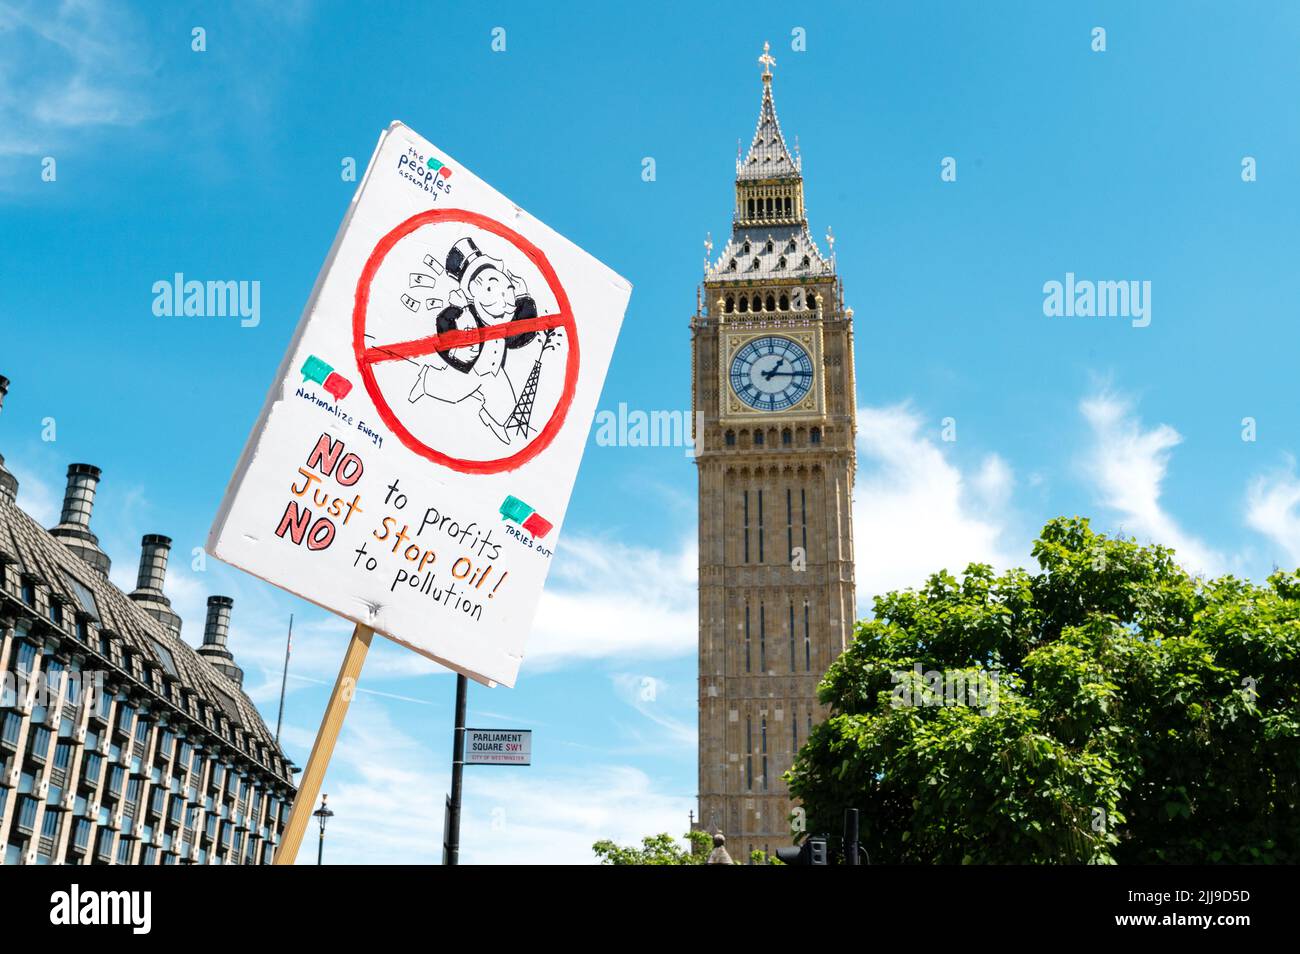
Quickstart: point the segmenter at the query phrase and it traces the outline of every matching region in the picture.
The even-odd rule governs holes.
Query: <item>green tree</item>
[[[602,865],[701,865],[706,862],[713,843],[712,836],[700,831],[689,831],[686,836],[689,847],[683,848],[680,842],[667,833],[643,837],[641,847],[622,847],[610,840],[603,840],[593,844],[593,850]]]
[[[1049,522],[1032,550],[1041,572],[1012,570],[996,577],[987,565],[971,564],[960,581],[945,571],[933,574],[921,588],[879,596],[872,620],[858,623],[853,643],[828,671],[818,692],[832,712],[811,734],[786,779],[807,810],[808,831],[839,832],[844,808],[860,808],[862,841],[876,863],[1300,863],[1300,575],[1278,572],[1263,587],[1231,577],[1203,581],[1179,568],[1170,549],[1095,534],[1085,518]]]

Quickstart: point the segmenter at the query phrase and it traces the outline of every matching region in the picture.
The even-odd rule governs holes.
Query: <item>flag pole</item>
[[[274,741],[279,744],[287,685],[287,670],[290,658],[292,639],[293,614],[291,614],[289,624],[283,673],[276,732]]]

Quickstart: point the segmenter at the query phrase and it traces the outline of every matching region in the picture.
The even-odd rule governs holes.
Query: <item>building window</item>
[[[792,745],[792,752],[797,753],[799,748],[798,733],[797,712],[793,709],[791,715]]]
[[[801,488],[801,543],[806,557],[808,544],[807,535],[806,493],[805,489]]]
[[[810,629],[810,608],[809,603],[805,600],[804,607],[804,633],[805,663],[806,671],[811,671],[811,652]]]
[[[788,627],[789,643],[789,651],[790,671],[794,673],[796,668],[795,639],[795,620],[793,602],[788,603],[789,609]]]
[[[760,429],[756,429],[753,434],[753,443],[757,446],[762,446],[764,443],[764,432]]]
[[[725,432],[724,440],[726,446],[734,446],[736,443],[736,435],[734,430],[729,430]]]
[[[793,433],[788,427],[782,430],[781,438],[783,446],[790,446],[792,442]]]
[[[732,313],[735,308],[735,298],[731,295],[727,295],[725,302],[725,312]]]
[[[767,778],[768,772],[767,743],[767,721],[765,716],[761,721],[761,783],[763,791],[768,791],[768,782]]]
[[[743,563],[749,563],[749,496],[748,491],[743,491]]]
[[[764,520],[763,497],[763,492],[760,488],[757,493],[758,545],[758,563],[764,563]],[[761,434],[761,432],[756,432],[756,434]]]
[[[787,548],[791,561],[794,557],[793,534],[792,492],[788,487],[786,496],[787,500]],[[784,434],[789,435],[788,430]]]
[[[35,798],[28,796],[22,796],[19,801],[18,826],[20,830],[30,833],[34,826],[38,803]]]
[[[751,671],[751,626],[750,607],[746,602],[745,611],[745,622],[744,626],[745,638],[744,642],[745,648],[745,670],[747,673]]]
[[[766,652],[765,633],[765,605],[760,601],[760,638],[759,642],[760,646],[760,672],[767,672],[765,650]]]
[[[52,599],[49,604],[48,612],[51,623],[58,627],[63,627],[63,610],[62,603],[56,599]]]
[[[815,445],[821,443],[821,429],[818,427],[813,427],[810,432],[810,442]]]
[[[66,577],[70,584],[74,594],[83,611],[89,615],[91,619],[98,620],[99,616],[97,604],[93,593],[88,587],[75,577],[70,575]]]
[[[753,757],[752,734],[752,720],[747,714],[746,719],[746,790],[753,791]]]

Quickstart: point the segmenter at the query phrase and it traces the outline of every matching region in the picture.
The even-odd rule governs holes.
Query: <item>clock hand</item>
[[[765,379],[769,380],[777,373],[777,369],[781,367],[784,364],[785,358],[780,358],[770,371],[760,372]]]

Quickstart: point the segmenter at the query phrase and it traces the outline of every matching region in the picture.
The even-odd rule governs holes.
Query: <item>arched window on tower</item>
[[[753,297],[751,305],[751,311],[758,312],[762,310],[762,303],[759,295],[755,294]]]
[[[749,298],[742,295],[739,299],[739,310],[742,314],[748,312]]]
[[[780,310],[784,311],[789,309],[789,300],[787,294],[781,294],[779,301]],[[781,262],[781,266],[784,267],[785,260],[782,257]]]
[[[784,208],[786,216],[792,216],[792,201],[791,197],[787,196],[784,200]]]
[[[726,446],[735,446],[736,442],[736,434],[734,430],[726,430],[724,438]]]
[[[793,436],[791,429],[787,428],[783,428],[781,436],[782,444],[784,446],[789,446],[792,444]]]
[[[764,443],[764,431],[756,429],[753,435],[753,443],[757,446],[762,446]]]
[[[735,299],[733,295],[727,295],[725,302],[725,311],[728,313],[732,313],[735,308]]]
[[[776,311],[776,306],[775,297],[770,293],[766,296],[765,306],[767,311]]]
[[[747,204],[748,218],[753,220],[755,212],[755,204],[752,198],[747,200]]]
[[[820,427],[813,427],[810,431],[810,444],[820,444],[822,436]]]
[[[774,245],[773,241],[769,238],[765,245],[765,253],[771,253],[774,249]]]

